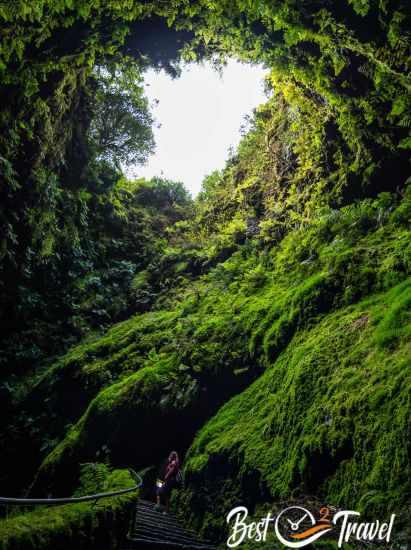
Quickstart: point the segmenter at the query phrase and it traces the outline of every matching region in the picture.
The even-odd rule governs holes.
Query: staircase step
[[[155,503],[148,501],[140,501],[137,502],[135,513],[134,524],[128,539],[128,544],[134,548],[152,548],[158,550],[174,549],[209,550],[215,550],[215,547],[208,541],[200,539],[197,533],[180,525],[179,521],[174,514],[164,514],[160,511],[155,509]]]
[[[142,536],[150,537],[151,538],[160,541],[177,543],[187,545],[195,544],[198,542],[192,538],[179,536],[168,533],[164,533],[152,531],[147,531],[143,528],[133,531],[133,538],[138,538]]]
[[[136,513],[135,520],[136,522],[155,525],[156,526],[160,526],[165,529],[175,529],[183,531],[186,533],[190,534],[195,537],[199,537],[197,533],[189,529],[186,529],[180,525],[177,521],[174,522],[169,520],[167,521],[160,517],[151,516],[143,515],[139,513]]]
[[[216,547],[212,546],[194,544],[184,545],[176,543],[155,540],[148,538],[140,538],[136,539],[129,539],[129,543],[133,544],[133,547],[127,550],[146,550],[150,548],[153,550],[216,550]]]
[[[177,536],[183,536],[187,538],[198,538],[198,535],[195,533],[189,532],[177,524],[173,526],[166,526],[152,522],[142,521],[137,518],[137,519],[134,525],[134,529],[141,528],[143,525],[145,529],[152,531],[157,531],[171,533]]]
[[[139,501],[137,504],[137,508],[140,508],[146,510],[150,512],[156,513],[160,512],[156,509],[157,504],[151,502],[145,501]],[[177,519],[176,515],[172,512],[168,512],[167,515],[172,518]]]
[[[156,538],[189,543],[198,541],[198,537],[194,537],[190,534],[183,531],[174,530],[168,529],[162,529],[161,527],[157,527],[141,523],[141,524],[135,526],[133,532],[133,536],[140,534],[146,534]]]

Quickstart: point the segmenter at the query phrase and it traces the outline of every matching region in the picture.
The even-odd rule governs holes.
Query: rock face
[[[393,316],[409,315],[411,284],[408,280],[386,293],[374,296],[329,315],[309,329],[299,332],[273,365],[243,393],[230,400],[198,433],[188,455],[186,465],[187,488],[179,495],[178,503],[205,535],[220,539],[225,536],[225,514],[238,503],[242,503],[255,513],[256,507],[275,501],[285,500],[291,495],[319,495],[327,502],[375,515],[403,510],[409,504],[410,408],[411,371],[410,366],[410,343],[400,337],[379,338]],[[222,510],[216,517],[214,509]]]
[[[62,493],[75,487],[79,463],[94,460],[107,452],[114,464],[131,464],[137,468],[159,462],[174,448],[184,451],[190,444],[196,432],[217,410],[227,399],[248,385],[257,369],[249,368],[239,361],[235,364],[240,371],[231,368],[213,376],[194,367],[183,364],[175,352],[162,352],[157,355],[153,366],[144,366],[134,373],[100,391],[90,404],[76,425],[70,430],[65,438],[47,458],[40,470],[31,491],[41,493],[52,491]],[[64,378],[66,373],[65,368],[58,374]],[[217,352],[215,356],[217,368],[219,356]]]
[[[0,4],[0,133],[0,324],[9,325],[0,336],[0,445],[4,466],[0,472],[0,488],[24,492],[32,481],[31,496],[65,496],[81,489],[81,465],[90,462],[121,469],[126,466],[157,472],[158,463],[174,448],[185,457],[186,484],[176,497],[181,514],[209,539],[223,540],[227,511],[241,502],[257,517],[275,501],[305,494],[379,517],[408,507],[410,499],[410,318],[411,292],[410,63],[411,53],[409,0],[330,0],[226,1],[120,2],[27,0]],[[175,76],[182,61],[231,58],[266,66],[267,101],[255,109],[238,146],[225,165],[205,178],[200,195],[193,201],[182,183],[159,178],[129,181],[121,167],[143,162],[153,146],[153,121],[144,92],[144,71],[163,68]],[[63,510],[35,520],[36,512],[14,518],[13,529],[30,546],[61,547],[59,521],[66,532],[92,532],[93,510],[75,518]],[[192,97],[200,113],[203,99]],[[408,529],[399,519],[397,532]],[[185,104],[177,115],[187,116]]]
[[[359,230],[350,213],[342,210],[338,222],[325,218],[316,226],[290,233],[265,261],[265,277],[257,283],[250,273],[262,260],[255,254],[235,254],[223,264],[224,275],[230,275],[223,288],[213,272],[205,278],[202,294],[188,294],[173,312],[142,315],[115,327],[103,339],[70,354],[82,359],[72,366],[68,356],[63,368],[53,367],[44,379],[53,378],[55,387],[64,387],[64,378],[78,373],[101,380],[100,367],[113,374],[114,382],[99,390],[77,422],[40,467],[33,490],[38,494],[48,490],[59,495],[76,484],[78,464],[108,455],[114,465],[146,466],[157,463],[172,449],[186,452],[186,484],[177,497],[179,510],[208,538],[222,540],[226,513],[239,501],[254,511],[268,503],[294,495],[313,494],[332,503],[375,514],[406,505],[409,492],[410,344],[410,314],[411,292],[408,224],[403,222],[407,196],[382,224],[372,223]]]

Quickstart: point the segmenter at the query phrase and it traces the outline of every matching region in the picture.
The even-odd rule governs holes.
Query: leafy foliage
[[[100,174],[95,193],[86,196],[88,216],[92,216],[92,223],[83,225],[75,250],[68,244],[56,254],[38,264],[36,257],[32,256],[20,283],[14,306],[17,310],[19,324],[18,330],[11,324],[2,347],[2,362],[3,372],[12,366],[15,373],[61,350],[92,331],[100,330],[136,311],[147,309],[154,298],[149,287],[146,291],[135,286],[135,276],[142,270],[156,264],[169,238],[167,231],[169,225],[185,218],[190,213],[191,199],[181,184],[162,179],[127,181],[114,171],[110,182],[107,171]]]
[[[353,335],[340,327],[346,323],[358,328],[359,346],[369,350],[369,362],[378,360],[371,352],[377,341],[383,358],[385,379],[395,366],[402,377],[409,336],[408,298],[410,261],[409,228],[397,223],[396,209],[381,220],[380,203],[388,204],[386,196],[374,201],[364,201],[353,208],[348,206],[337,214],[323,215],[306,227],[293,231],[269,252],[243,249],[199,279],[196,287],[187,289],[185,297],[176,302],[174,311],[159,311],[137,316],[115,327],[102,339],[78,347],[51,368],[33,391],[35,395],[58,395],[60,387],[71,387],[78,397],[76,407],[71,407],[71,413],[78,421],[42,464],[36,483],[38,488],[69,481],[67,474],[79,461],[92,460],[103,445],[107,445],[115,462],[123,456],[123,442],[132,438],[145,443],[128,449],[128,457],[141,466],[159,459],[169,446],[174,421],[186,428],[179,438],[182,448],[189,443],[196,429],[224,403],[252,381],[267,392],[266,377],[276,378],[280,365],[286,376],[295,376],[287,368],[287,356],[295,354],[295,373],[304,367],[307,354],[297,351],[306,340],[321,340],[312,349],[307,375],[316,384],[316,359],[334,349],[331,344],[341,330],[339,353],[321,363],[337,375],[348,360],[353,370],[363,352],[350,353]],[[337,380],[329,393],[307,391],[307,400],[318,399],[313,408],[326,408],[339,391]],[[288,386],[278,379],[275,395],[283,415],[289,407]],[[213,459],[211,449],[199,450],[195,444],[192,450],[193,464]],[[281,496],[299,484],[291,475],[280,495],[270,479],[266,480],[274,496]],[[49,406],[59,417],[67,418],[68,408],[55,400]],[[301,432],[297,430],[289,434],[295,445],[301,445]],[[347,384],[361,384],[362,378],[346,375]],[[250,423],[249,429],[259,437],[261,426]],[[293,413],[300,419],[302,402],[298,401]],[[256,395],[251,388],[234,400],[235,404],[246,395]],[[372,320],[364,322],[368,333],[359,331],[367,314]],[[61,430],[58,422],[48,423],[48,429]],[[405,389],[392,397],[401,400],[407,394]],[[361,468],[357,476],[368,476],[369,470]],[[401,458],[398,472],[407,467]],[[335,336],[329,335],[334,318]],[[261,415],[264,420],[268,411],[262,406]],[[271,435],[267,436],[267,446],[272,447]],[[376,376],[383,376],[377,362]],[[396,423],[390,430],[395,438]],[[298,452],[294,457],[297,462],[302,458]],[[218,411],[214,421],[220,425]],[[398,364],[393,353],[398,349]],[[313,473],[312,484],[319,481]],[[358,448],[359,461],[363,451]],[[264,402],[260,394],[257,402]]]
[[[349,0],[345,2],[298,0],[227,0],[119,2],[115,0],[34,0],[1,4],[0,91],[0,319],[6,326],[0,346],[3,380],[0,397],[6,408],[1,433],[4,463],[19,470],[19,457],[32,457],[19,479],[6,480],[7,466],[0,483],[27,486],[40,463],[35,488],[79,489],[78,464],[83,460],[99,461],[96,478],[106,479],[108,456],[117,464],[132,460],[144,467],[157,461],[177,441],[183,451],[189,448],[186,486],[179,506],[205,533],[221,533],[222,525],[203,508],[211,494],[213,508],[223,518],[225,509],[242,497],[258,508],[290,493],[310,490],[334,501],[351,503],[365,511],[387,511],[393,501],[406,505],[409,492],[408,450],[410,215],[409,166],[410,132],[410,16],[406,0]],[[239,147],[222,171],[208,176],[194,205],[181,184],[162,179],[127,181],[121,167],[144,161],[153,148],[152,121],[143,87],[143,71],[150,66],[178,76],[180,60],[212,59],[217,65],[229,56],[267,65],[270,100],[256,111]],[[100,530],[100,516],[84,508],[23,515],[0,527],[4,548],[54,544],[56,539],[72,547],[72,532]],[[82,477],[83,488],[97,481],[86,468]],[[322,421],[324,413],[333,420],[330,426]],[[64,352],[86,335],[88,339]],[[186,426],[183,436],[175,426]]]
[[[152,119],[150,115],[147,100],[144,96],[142,85],[142,78],[138,69],[132,61],[127,61],[122,69],[113,69],[109,71],[105,67],[99,68],[96,77],[96,89],[93,95],[95,104],[92,108],[93,116],[89,132],[92,147],[98,159],[104,160],[119,167],[123,164],[139,164],[145,161],[149,153],[153,152]]]

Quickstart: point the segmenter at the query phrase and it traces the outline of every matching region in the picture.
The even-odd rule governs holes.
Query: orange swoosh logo
[[[332,524],[328,521],[323,523],[314,526],[301,533],[293,535],[289,535],[293,538],[298,539],[304,539],[313,534],[319,531],[324,529],[328,529],[331,525]]]

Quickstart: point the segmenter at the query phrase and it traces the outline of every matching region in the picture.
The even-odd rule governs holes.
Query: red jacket
[[[165,481],[166,481],[176,477],[178,472],[179,468],[178,462],[175,460],[173,460],[167,464],[165,470],[164,482]]]

